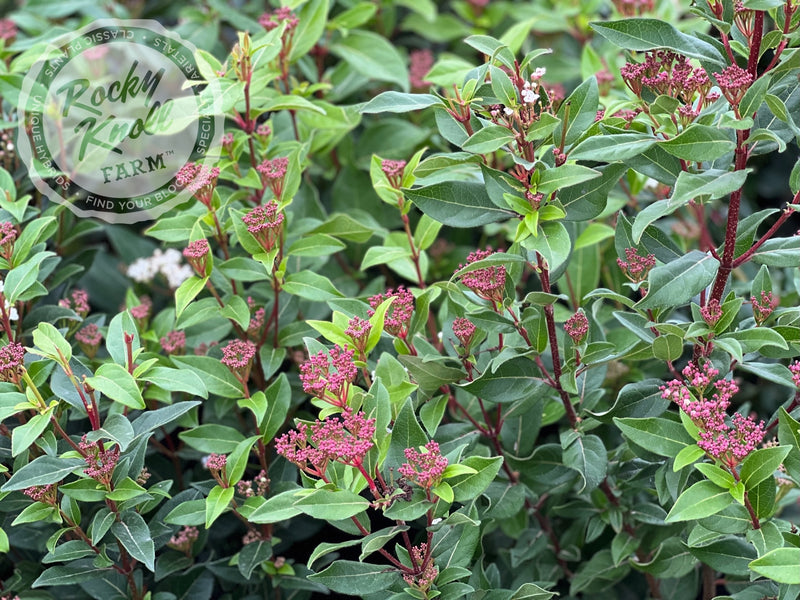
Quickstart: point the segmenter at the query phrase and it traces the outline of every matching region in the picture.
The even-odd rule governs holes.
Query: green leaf
[[[479,154],[491,153],[501,148],[514,141],[515,135],[508,128],[498,125],[490,124],[479,130],[472,135],[462,144],[462,148],[467,151]]]
[[[566,146],[570,146],[578,140],[594,122],[599,104],[599,92],[597,82],[594,77],[590,77],[579,85],[561,104],[556,116],[560,121],[553,133],[553,139],[559,141],[563,138]]]
[[[129,510],[120,514],[120,519],[111,526],[111,532],[122,544],[132,557],[140,561],[151,571],[155,571],[155,555],[154,544],[147,524],[139,513]]]
[[[176,525],[193,526],[203,525],[205,521],[206,507],[206,499],[197,499],[195,500],[185,501],[181,503],[169,512],[164,518],[165,523]]]
[[[790,451],[784,460],[784,465],[787,469],[787,473],[792,473],[796,474],[800,473],[800,424],[787,412],[785,408],[781,407],[779,413],[778,439],[781,445],[790,447]],[[795,479],[800,478],[800,475],[795,475]]]
[[[365,254],[360,267],[362,271],[373,266],[390,263],[395,260],[399,260],[410,257],[411,253],[410,249],[399,247],[373,246],[369,248]]]
[[[709,61],[721,67],[727,66],[727,61],[714,46],[693,36],[681,32],[667,22],[655,19],[645,18],[631,18],[623,20],[591,23],[590,26],[601,35],[621,48],[638,51],[645,51],[660,48],[668,48],[688,57]]]
[[[283,372],[267,389],[265,393],[267,401],[267,408],[263,419],[261,419],[260,426],[262,433],[262,439],[266,442],[272,439],[281,428],[286,419],[289,410],[291,399],[291,389],[286,376]]]
[[[391,441],[386,460],[387,465],[397,468],[405,462],[405,448],[417,448],[428,443],[428,439],[416,418],[413,408],[413,404],[409,398],[403,404],[395,420],[392,430]]]
[[[453,492],[455,501],[464,503],[475,498],[483,492],[495,478],[501,467],[503,461],[502,457],[493,457],[489,458],[476,456],[469,456],[460,463],[475,470],[475,473],[466,474],[451,478],[448,482]]]
[[[207,530],[215,520],[225,512],[234,496],[235,488],[233,487],[222,488],[218,485],[211,489],[205,502],[205,526]]]
[[[512,217],[514,213],[500,208],[491,201],[484,185],[472,182],[456,181],[446,181],[411,190],[404,190],[406,197],[428,216],[439,222],[453,227],[468,228],[504,220]]]
[[[388,527],[372,533],[365,537],[361,541],[362,551],[358,559],[362,561],[368,556],[384,547],[386,543],[402,532],[406,531],[410,528],[404,525],[402,526],[397,525]]]
[[[270,541],[257,540],[244,546],[239,553],[237,566],[242,576],[249,580],[254,570],[262,564],[272,556],[272,546]]]
[[[716,275],[720,262],[708,254],[693,249],[688,254],[665,265],[658,266],[651,270],[648,276],[648,294],[635,305],[639,309],[676,307],[687,303],[710,284]]]
[[[13,268],[6,275],[4,281],[4,294],[8,302],[12,305],[24,295],[30,288],[36,284],[42,262],[46,259],[50,257],[56,256],[54,252],[44,251],[36,254],[20,265]]]
[[[33,486],[42,486],[58,482],[72,472],[80,467],[85,467],[84,459],[60,458],[45,455],[37,458],[15,471],[11,477],[0,489],[3,492],[21,490]]]
[[[625,437],[637,445],[651,452],[664,456],[671,457],[675,455],[688,445],[693,445],[694,441],[681,424],[667,419],[655,417],[647,418],[613,418],[614,422],[620,429]]]
[[[601,439],[595,435],[578,436],[564,449],[563,456],[564,465],[579,472],[582,476],[584,483],[576,492],[581,493],[586,489],[590,491],[598,487],[606,477],[608,460],[606,449]]]
[[[134,409],[145,409],[145,404],[138,386],[132,375],[123,367],[115,363],[104,363],[97,370],[94,377],[85,378],[86,383],[112,400]]]
[[[109,500],[120,502],[132,499],[147,494],[147,490],[137,483],[128,477],[116,484],[115,489],[111,492],[107,493],[106,496]]]
[[[41,587],[72,585],[98,578],[103,574],[107,573],[112,569],[108,568],[95,568],[93,559],[83,559],[71,562],[65,565],[59,565],[51,567],[43,571],[39,577],[33,582],[32,587],[36,588]]]
[[[311,0],[303,5],[297,14],[298,24],[294,32],[293,42],[289,58],[292,63],[303,57],[306,56],[313,46],[319,41],[325,30],[329,5],[329,0]]]
[[[800,267],[800,236],[793,236],[785,238],[775,238],[768,240],[757,249],[752,255],[751,260],[756,263],[769,266],[791,268]]]
[[[757,449],[749,454],[742,463],[741,468],[740,477],[745,486],[745,490],[750,490],[763,481],[772,477],[774,473],[782,463],[792,448],[791,446],[777,446],[775,447]]]
[[[208,398],[208,391],[202,378],[194,371],[187,369],[178,369],[162,366],[157,366],[148,370],[145,374],[141,376],[142,380],[152,383],[163,389],[173,392],[183,392],[204,398]]]
[[[409,75],[404,61],[396,48],[386,38],[373,32],[361,30],[351,30],[346,37],[330,46],[330,51],[344,60],[359,74],[369,79],[394,83],[404,91],[408,91],[409,85]]]
[[[258,524],[274,523],[284,521],[301,513],[301,510],[295,506],[297,490],[292,489],[278,494],[270,498],[263,504],[254,510],[247,519],[251,522]]]
[[[189,304],[202,290],[208,281],[209,277],[199,278],[195,274],[182,283],[175,292],[175,304],[176,318],[180,316]]]
[[[306,299],[315,301],[322,302],[335,298],[341,298],[343,295],[332,283],[327,277],[308,270],[307,270],[287,276],[283,285],[283,290],[290,294]]]
[[[361,595],[380,592],[386,590],[399,579],[399,575],[392,569],[388,569],[383,565],[375,565],[355,561],[337,560],[323,571],[309,575],[308,580],[327,586],[331,591],[351,595]]]
[[[124,334],[133,334],[133,340],[131,345],[134,352],[140,347],[140,342],[137,325],[127,310],[116,315],[109,324],[106,339],[106,348],[115,363],[122,365],[127,365],[127,349],[124,340]]]
[[[461,386],[466,391],[485,400],[497,403],[505,403],[512,402],[536,393],[542,393],[547,386],[533,374],[534,362],[526,357],[515,357],[504,362],[492,369],[485,369],[479,378]]]
[[[311,491],[308,495],[303,495],[295,501],[294,506],[306,514],[318,519],[333,521],[347,519],[359,514],[369,507],[369,501],[355,493],[345,490],[333,490],[322,488]]]
[[[60,363],[67,363],[72,357],[72,350],[71,346],[64,337],[59,330],[49,323],[40,323],[33,332],[33,338],[34,344],[37,349],[41,350],[43,355],[50,357]]]
[[[700,547],[690,547],[689,550],[695,558],[708,565],[715,570],[734,575],[745,576],[749,574],[748,564],[752,558],[755,558],[755,550],[743,538],[729,536]]]
[[[179,436],[181,440],[191,447],[202,452],[208,453],[227,454],[234,451],[239,443],[243,441],[244,437],[238,430],[228,426],[216,424],[203,424],[189,430],[180,432]]]
[[[690,173],[682,170],[677,179],[672,196],[667,201],[676,207],[680,206],[693,199],[707,196],[711,199],[721,198],[742,187],[750,170],[728,171],[717,169],[710,169],[701,173]]]
[[[611,159],[615,161],[620,161],[632,158],[648,150],[656,144],[656,140],[650,136],[638,133],[624,133],[620,134],[608,134],[592,136],[585,139],[569,152],[569,158],[575,160],[594,160],[607,162]]]
[[[377,95],[363,106],[361,108],[359,112],[369,114],[386,112],[397,113],[404,113],[422,109],[437,104],[441,104],[441,100],[432,94],[406,94],[402,92],[388,91]]]
[[[565,164],[558,167],[545,170],[541,174],[537,187],[537,192],[545,194],[549,194],[566,187],[575,186],[599,177],[603,174],[599,171],[578,164]]]
[[[705,455],[705,451],[695,445],[693,446],[685,446],[675,457],[673,467],[673,471],[676,472],[693,463],[701,458]]]
[[[134,420],[131,424],[135,433],[134,441],[160,427],[168,424],[175,420],[193,408],[201,404],[201,401],[185,401],[154,410],[150,410],[142,414]]]
[[[325,234],[311,234],[297,240],[291,245],[287,251],[287,255],[309,257],[328,256],[346,248],[345,244],[332,236]]]
[[[778,332],[772,329],[759,327],[745,330],[726,333],[719,337],[720,340],[725,339],[734,339],[740,344],[743,353],[755,352],[766,346],[771,346],[785,349],[789,349],[786,340]]]
[[[732,503],[733,499],[727,489],[722,488],[709,481],[702,481],[693,485],[681,494],[665,519],[666,522],[688,521],[710,516],[722,510]]]
[[[37,414],[30,418],[27,423],[18,426],[13,429],[12,436],[11,453],[13,458],[17,456],[27,449],[37,440],[47,427],[50,421],[52,410],[48,410],[45,414]]]
[[[543,256],[551,272],[556,270],[565,263],[569,257],[572,249],[572,242],[568,232],[563,223],[550,221],[539,225],[539,235],[526,238],[521,244],[528,250],[537,252]]]
[[[655,358],[666,361],[673,361],[679,359],[683,352],[683,340],[675,334],[666,334],[660,336],[653,340],[653,351]]]
[[[793,547],[789,548],[777,548],[758,558],[752,561],[748,565],[749,568],[758,574],[783,584],[796,585],[800,585],[800,552],[800,548]]]
[[[667,141],[659,142],[660,146],[672,155],[684,160],[696,162],[704,162],[713,160],[733,151],[736,145],[727,132],[717,128],[694,123],[675,137]]]
[[[183,366],[192,370],[203,379],[208,391],[213,394],[228,398],[239,399],[242,395],[241,386],[226,366],[222,365],[219,359],[206,356],[173,356],[169,358],[179,367]]]
[[[309,557],[307,564],[310,568],[320,558],[332,552],[334,552],[340,549],[350,547],[361,544],[362,540],[357,538],[334,543],[328,542],[322,542],[316,545],[316,546]]]
[[[712,463],[698,463],[694,467],[699,471],[713,483],[722,488],[731,489],[737,484],[732,475],[717,465]]]

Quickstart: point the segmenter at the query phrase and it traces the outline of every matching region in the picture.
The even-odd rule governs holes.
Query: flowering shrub
[[[197,45],[202,79],[219,83],[226,126],[215,166],[188,163],[174,180],[193,197],[152,223],[117,226],[79,217],[35,192],[14,149],[20,81],[42,39],[97,16],[152,16],[142,3],[38,3],[0,20],[3,120],[0,150],[0,456],[0,574],[3,598],[309,598],[331,592],[370,599],[497,598],[797,599],[800,594],[800,239],[800,161],[799,8],[798,0],[551,2],[298,0],[259,14],[252,4],[211,1],[163,10],[163,20]]]

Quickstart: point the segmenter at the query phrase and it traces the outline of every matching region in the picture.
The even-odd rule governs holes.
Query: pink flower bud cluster
[[[258,137],[263,141],[267,141],[265,140],[272,134],[272,130],[268,123],[261,123],[256,127],[255,134]]]
[[[89,346],[96,346],[100,344],[103,336],[96,324],[90,323],[78,331],[75,335],[75,339],[80,343]]]
[[[564,327],[565,331],[570,337],[576,345],[577,344],[583,341],[587,334],[589,329],[589,322],[584,312],[580,311],[570,317],[565,323]]]
[[[460,279],[463,284],[479,297],[490,301],[496,305],[502,304],[505,295],[506,269],[503,265],[497,266],[492,265],[463,274]],[[467,258],[467,266],[493,255],[496,252],[487,246],[487,250],[477,250],[469,254]],[[459,265],[458,271],[462,269],[465,265]]]
[[[354,351],[336,346],[330,350],[318,352],[315,356],[311,356],[300,368],[300,378],[305,392],[335,406],[344,407],[347,403],[350,386],[357,375],[357,368],[353,361]]]
[[[192,526],[184,526],[181,530],[171,537],[167,544],[169,547],[184,553],[189,554],[192,546],[199,536],[199,532],[197,528]]]
[[[800,388],[800,359],[799,361],[795,361],[789,365],[789,369],[792,374],[792,380],[797,387]]]
[[[178,186],[183,187],[192,193],[194,197],[211,210],[213,198],[213,193],[221,170],[217,167],[211,167],[198,163],[187,163],[180,169],[176,175],[176,182]]]
[[[673,401],[690,417],[700,430],[700,439],[697,443],[708,455],[732,468],[741,462],[762,440],[765,433],[764,421],[757,423],[752,416],[747,418],[736,412],[728,422],[727,412],[731,398],[740,390],[734,381],[725,379],[715,379],[720,372],[707,362],[700,367],[691,361],[682,371],[685,381],[672,380],[665,386],[661,386],[662,398]]]
[[[281,201],[283,191],[284,181],[288,166],[288,157],[279,157],[271,160],[266,159],[259,165],[256,168],[261,177],[262,186],[269,186],[276,200]]]
[[[378,294],[369,298],[369,303],[372,309],[369,313],[370,317],[374,314],[374,310],[383,302],[392,296],[394,300],[385,313],[384,324],[384,330],[391,335],[406,339],[408,335],[411,319],[415,306],[415,300],[413,294],[403,286],[399,286],[396,291],[390,288],[383,294]]]
[[[432,440],[423,447],[422,453],[414,448],[406,448],[404,452],[407,460],[398,470],[401,475],[408,480],[416,483],[427,491],[440,483],[443,474],[448,464],[448,460],[441,453],[437,441]]]
[[[694,102],[695,94],[699,94],[699,104],[702,105],[710,89],[710,81],[706,72],[702,67],[694,68],[686,57],[667,50],[647,52],[643,63],[627,63],[619,70],[624,81],[634,94],[641,98],[643,89],[648,87],[655,95],[666,94],[680,100],[685,104]]]
[[[625,248],[626,262],[618,258],[617,263],[620,268],[628,279],[633,282],[638,284],[646,280],[651,269],[655,267],[656,263],[656,258],[652,253],[645,256],[639,255],[637,249],[633,247]]]
[[[412,547],[411,551],[412,563],[417,566],[417,572],[403,575],[404,581],[410,586],[424,593],[432,586],[438,574],[438,569],[434,564],[432,558],[428,556],[428,547],[427,543],[422,543],[417,546]]]
[[[149,296],[144,296],[140,297],[140,304],[130,308],[130,312],[134,319],[140,322],[140,324],[146,321],[150,316],[152,308],[152,301]]]
[[[403,160],[393,160],[385,159],[381,161],[381,169],[388,179],[391,186],[398,189],[402,186],[402,181],[405,167],[407,163]]]
[[[754,318],[757,326],[761,326],[767,320],[779,303],[779,299],[770,292],[762,291],[760,295],[760,300],[754,296],[751,297],[750,301],[752,305]]]
[[[227,132],[222,135],[220,142],[223,148],[226,153],[230,155],[232,153],[234,141],[234,136],[232,132]]]
[[[184,257],[197,275],[202,278],[207,275],[207,258],[210,252],[210,247],[207,239],[203,238],[189,243],[182,253]]]
[[[95,356],[103,337],[103,336],[96,324],[90,323],[75,333],[75,338],[86,355],[92,360]]]
[[[0,40],[4,40],[7,46],[16,38],[18,31],[15,22],[8,18],[0,19]]]
[[[258,21],[268,32],[276,28],[281,24],[285,22],[287,31],[295,29],[299,23],[298,17],[293,13],[289,7],[281,7],[269,13],[265,13],[260,16]]]
[[[79,448],[85,453],[84,459],[87,465],[84,473],[100,482],[105,484],[111,482],[111,475],[119,459],[120,453],[119,445],[109,449],[102,448],[97,442],[88,442],[85,434],[79,444]]]
[[[82,289],[74,289],[69,298],[59,300],[59,306],[70,309],[82,316],[86,316],[90,310],[88,292]]]
[[[256,350],[255,344],[249,340],[245,341],[236,339],[230,342],[222,349],[223,355],[221,361],[242,383],[247,380]]]
[[[253,209],[243,216],[242,220],[247,227],[247,229],[255,238],[264,250],[268,252],[274,248],[280,237],[285,216],[278,211],[278,204],[274,201],[269,201],[267,204],[258,206]]]
[[[612,0],[613,3],[617,11],[624,17],[638,17],[651,12],[654,10],[654,0]]]
[[[468,318],[458,318],[454,319],[452,327],[454,334],[464,349],[464,351],[468,353],[473,341],[476,330],[475,326]]]
[[[740,101],[753,81],[752,75],[747,71],[735,65],[728,66],[720,73],[713,73],[723,94],[732,107],[738,107]]]
[[[715,297],[707,302],[705,306],[700,309],[701,315],[706,323],[710,326],[714,326],[722,316],[723,312],[719,302]]]
[[[303,423],[299,424],[296,430],[292,430],[276,439],[276,451],[307,473],[323,478],[329,460],[351,466],[361,467],[364,455],[373,447],[373,439],[375,432],[375,419],[368,419],[363,411],[354,412],[347,406],[341,416],[331,416],[322,421],[317,420],[309,426]]]
[[[186,336],[184,331],[171,331],[165,336],[160,338],[160,342],[162,349],[168,354],[180,355],[185,353],[186,345]]]
[[[19,342],[11,342],[0,349],[0,380],[7,382],[17,383],[19,379],[18,369],[24,365],[25,349]]]
[[[265,310],[262,306],[256,310],[254,314],[251,318],[247,330],[248,334],[253,335],[257,335],[261,330],[264,325],[265,319]]]
[[[14,244],[17,238],[17,230],[11,222],[5,221],[0,223],[0,255],[8,261],[10,261],[13,254]]]
[[[263,496],[268,492],[270,480],[263,468],[253,480],[240,480],[237,484],[237,489],[238,493],[246,498],[257,496]]]
[[[27,496],[36,502],[41,502],[46,504],[55,505],[57,500],[56,486],[53,483],[41,486],[32,486],[23,490],[23,494]]]
[[[763,421],[756,423],[754,416],[745,417],[739,413],[734,413],[732,417],[732,426],[725,425],[719,431],[701,431],[697,445],[711,456],[732,467],[738,464],[761,443],[765,434],[765,426]]]
[[[372,325],[368,320],[355,316],[348,321],[348,325],[344,332],[352,341],[362,360],[365,358],[366,349],[372,327]]]
[[[205,460],[205,465],[209,470],[214,471],[221,471],[225,469],[227,462],[227,456],[223,454],[212,453],[207,456]]]
[[[416,91],[424,90],[430,86],[431,82],[425,80],[425,77],[434,65],[434,54],[428,49],[419,49],[417,50],[412,50],[409,55],[410,64],[409,69],[409,80],[411,88]]]

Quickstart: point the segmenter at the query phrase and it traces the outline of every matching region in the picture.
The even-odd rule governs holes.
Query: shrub
[[[582,3],[301,1],[260,15],[211,0],[202,6],[164,9],[159,17],[195,44],[202,77],[218,86],[226,127],[216,166],[188,163],[174,180],[194,196],[150,223],[120,226],[80,217],[34,190],[7,130],[0,174],[0,269],[2,468],[0,546],[4,594],[22,598],[303,598],[330,592],[370,598],[776,598],[794,600],[800,593],[800,540],[796,526],[800,479],[800,240],[795,213],[800,202],[800,160],[793,164],[800,124],[798,1],[701,1],[691,6],[649,2]],[[13,127],[24,73],[41,50],[35,42],[102,15],[137,17],[137,4],[101,8],[79,4],[22,8],[2,23],[4,126]],[[758,193],[781,198],[781,208],[759,207]]]

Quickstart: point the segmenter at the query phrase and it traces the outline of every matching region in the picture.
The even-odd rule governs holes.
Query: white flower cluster
[[[137,282],[151,282],[160,272],[167,280],[170,289],[176,289],[194,273],[190,265],[182,264],[182,253],[174,248],[170,248],[165,251],[156,248],[152,256],[138,259],[127,268],[127,275]]]
[[[4,309],[9,318],[10,321],[14,321],[18,320],[19,316],[16,307],[10,305],[3,295],[4,305]],[[0,281],[0,294],[3,294],[4,290],[4,281]]]

